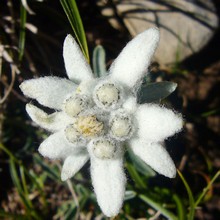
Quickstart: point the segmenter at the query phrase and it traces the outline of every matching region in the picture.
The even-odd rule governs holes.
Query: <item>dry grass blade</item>
[[[16,74],[16,73],[19,74],[20,72],[20,71],[16,65],[14,63],[12,58],[6,50],[5,50],[3,45],[1,45],[0,50],[1,63],[0,70],[2,69],[2,58],[8,63],[10,64],[11,72],[11,81],[3,96],[0,100],[0,104],[3,104],[11,92],[13,88],[15,80]],[[2,75],[2,72],[1,70],[0,75],[1,79],[0,79],[3,83]]]
[[[33,10],[29,7],[26,0],[21,0],[22,3],[24,7],[28,12],[30,14],[34,15],[35,14]]]
[[[11,68],[11,82],[3,97],[0,99],[0,104],[3,104],[11,92],[13,88],[14,82],[15,82],[16,70],[14,65],[12,65]]]

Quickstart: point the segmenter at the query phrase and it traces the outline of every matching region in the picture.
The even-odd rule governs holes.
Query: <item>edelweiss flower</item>
[[[107,76],[100,78],[94,78],[90,68],[74,39],[69,34],[64,41],[63,54],[67,74],[70,80],[56,77],[45,77],[25,81],[20,85],[21,89],[25,95],[36,100],[41,104],[56,111],[52,114],[48,114],[31,104],[27,104],[26,109],[33,121],[43,128],[53,133],[39,146],[39,151],[42,155],[51,159],[60,159],[64,161],[61,176],[63,181],[75,175],[88,160],[90,157],[92,183],[96,194],[99,205],[106,216],[114,216],[118,214],[123,203],[125,189],[126,179],[123,168],[123,156],[126,148],[131,148],[135,154],[159,173],[171,178],[176,175],[176,169],[174,163],[165,149],[162,145],[163,141],[181,130],[182,126],[182,121],[181,116],[161,106],[154,104],[141,104],[136,103],[138,88],[146,72],[152,56],[157,46],[159,39],[159,32],[157,28],[152,28],[140,34],[131,41],[126,46],[112,65]]]

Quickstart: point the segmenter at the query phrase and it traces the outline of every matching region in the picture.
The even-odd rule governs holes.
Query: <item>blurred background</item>
[[[178,83],[178,89],[162,102],[182,113],[185,120],[183,132],[167,142],[167,148],[176,165],[184,177],[177,176],[174,180],[156,174],[148,167],[142,164],[127,153],[125,166],[128,182],[124,206],[120,214],[114,219],[185,219],[214,220],[220,218],[220,152],[219,148],[220,142],[219,136],[220,126],[220,98],[220,31],[219,26],[220,0],[110,0],[80,0],[76,1],[83,23],[88,43],[90,57],[92,58],[94,48],[99,44],[105,48],[107,68],[111,64],[121,50],[132,37],[152,26],[160,27],[161,37],[160,44],[150,69],[150,78],[151,82],[170,81]],[[1,0],[0,5],[0,158],[0,219],[107,219],[102,214],[96,202],[91,183],[88,163],[71,181],[61,182],[60,177],[61,161],[50,161],[40,156],[37,151],[39,145],[48,135],[45,131],[39,128],[30,120],[25,111],[25,104],[30,101],[24,97],[19,88],[19,84],[24,80],[49,75],[66,77],[62,54],[62,46],[65,36],[69,33],[74,35],[71,26],[59,1],[49,0]]]

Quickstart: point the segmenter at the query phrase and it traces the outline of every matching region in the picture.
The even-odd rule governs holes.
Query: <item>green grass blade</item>
[[[23,196],[23,192],[22,187],[20,183],[20,182],[17,172],[15,164],[13,160],[13,159],[10,158],[9,164],[10,168],[10,171],[11,177],[13,181],[13,182],[17,189],[19,194]]]
[[[219,107],[218,109],[216,109],[202,113],[201,115],[202,117],[206,117],[214,115],[219,113],[220,111]]]
[[[185,220],[186,218],[186,211],[181,199],[180,199],[178,195],[174,194],[173,197],[172,197],[176,204],[178,216],[178,220]]]
[[[28,201],[27,201],[21,185],[20,181],[16,168],[15,164],[13,160],[13,159],[10,158],[10,160],[9,164],[11,177],[14,184],[17,190],[22,202],[23,202],[23,204],[27,212],[27,216],[31,217],[30,211],[31,213],[31,207]]]
[[[215,181],[220,175],[220,170],[219,170],[212,179],[207,186],[207,187],[204,188],[202,192],[198,198],[195,203],[195,208],[196,208],[204,197],[211,187],[212,185]]]
[[[0,210],[0,217],[2,217],[2,219],[12,220],[16,220],[14,219],[19,220],[26,220],[28,219],[27,216],[19,214],[16,214],[3,211],[5,210]]]
[[[23,192],[25,199],[27,202],[30,208],[33,209],[33,206],[31,200],[30,201],[29,196],[26,180],[23,166],[21,166],[19,167],[21,180],[23,191]]]
[[[78,9],[77,5],[75,0],[60,0],[60,2],[66,15],[69,21],[77,39],[80,46],[84,55],[89,63],[90,63],[88,48],[86,37],[83,25]]]
[[[39,220],[40,218],[34,208],[31,200],[29,197],[28,187],[27,184],[25,174],[25,168],[22,166],[19,167],[20,172],[20,176],[23,190],[24,197],[26,202],[28,203],[28,207],[30,207],[30,214],[32,219],[36,219]]]
[[[22,202],[25,208],[26,212],[26,219],[35,219],[39,220],[42,219],[35,209],[34,208],[32,202],[29,198],[29,194],[25,175],[29,177],[30,178],[31,176],[29,173],[29,172],[23,165],[21,161],[17,160],[14,156],[4,145],[0,143],[0,149],[2,149],[9,157],[9,167],[10,173],[13,183],[16,188]],[[20,176],[18,173],[16,168],[16,164],[17,164],[20,172]],[[38,187],[38,189],[40,189],[39,186],[38,186],[36,181],[33,181]],[[42,194],[42,192],[41,194],[42,188],[40,191],[41,196]],[[33,178],[31,179],[32,180],[33,180]]]
[[[26,31],[25,33],[25,28],[27,16],[27,12],[22,3],[20,3],[20,25],[19,42],[19,61],[23,61],[22,60],[24,54],[25,42]]]
[[[193,195],[191,190],[187,182],[179,170],[177,170],[178,173],[186,189],[189,199],[190,210],[188,216],[188,220],[192,220],[194,219],[195,209],[195,203]]]
[[[173,220],[178,220],[178,218],[171,212],[165,208],[160,204],[156,202],[150,198],[145,195],[139,195],[139,198],[146,203],[155,209],[161,212],[161,214],[168,218],[168,219]]]
[[[47,175],[47,176],[56,181],[60,179],[60,174],[58,169],[53,168],[46,163],[41,159],[39,155],[34,155],[34,161],[42,167]]]
[[[0,149],[1,149],[12,159],[18,164],[20,164],[20,161],[18,160],[17,159],[2,143],[0,143]]]
[[[27,183],[26,180],[24,171],[24,167],[22,166],[19,167],[20,173],[22,186],[25,194],[28,195]]]
[[[142,189],[146,188],[147,185],[143,180],[137,171],[136,171],[135,167],[131,164],[127,163],[126,166],[127,169],[129,173],[134,180],[138,187]]]

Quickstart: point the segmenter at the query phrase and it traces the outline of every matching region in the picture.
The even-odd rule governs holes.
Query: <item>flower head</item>
[[[169,137],[180,131],[182,127],[182,120],[181,116],[168,109],[155,104],[139,104],[136,102],[138,88],[146,72],[159,40],[159,32],[157,28],[151,28],[137,36],[127,44],[109,70],[109,74],[102,78],[94,78],[91,70],[77,44],[70,34],[67,36],[64,42],[63,53],[66,70],[70,80],[56,77],[45,77],[24,81],[20,87],[24,94],[29,97],[35,99],[41,104],[55,110],[53,114],[48,114],[32,104],[27,104],[26,109],[33,121],[43,128],[53,133],[39,146],[39,151],[42,155],[51,159],[62,159],[64,162],[60,178],[64,181],[75,175],[90,158],[92,183],[97,197],[98,203],[106,216],[114,216],[118,214],[123,203],[125,189],[126,179],[123,168],[123,156],[126,148],[130,148],[135,154],[159,173],[171,178],[175,176],[176,170],[174,163],[161,143]]]

